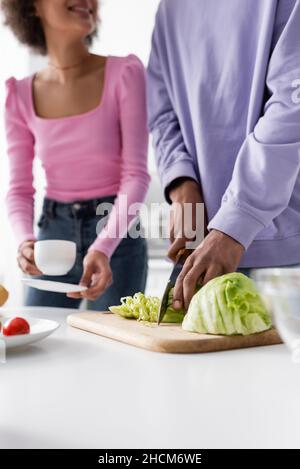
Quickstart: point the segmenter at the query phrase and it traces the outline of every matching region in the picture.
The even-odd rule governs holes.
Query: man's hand
[[[203,202],[203,198],[200,189],[200,185],[195,181],[191,179],[185,179],[183,178],[181,183],[177,185],[169,191],[169,196],[172,203],[171,213],[169,239],[170,237],[171,245],[167,255],[174,261],[176,260],[177,253],[183,248],[185,247],[187,242],[193,239],[184,235],[191,231],[196,229],[196,205]],[[188,204],[186,203],[192,204],[192,220],[186,220],[186,217],[183,218],[184,208],[184,204]],[[207,221],[205,220],[204,232],[207,233]],[[177,234],[182,233],[180,236]],[[192,226],[188,226],[189,223]]]
[[[83,263],[83,269],[84,269],[80,284],[89,287],[86,291],[79,293],[69,293],[67,296],[71,298],[80,299],[85,298],[93,301],[97,299],[112,283],[112,272],[110,266],[108,257],[105,254],[98,251],[90,251],[85,257]]]
[[[37,275],[42,275],[42,273],[37,267],[34,260],[34,247],[35,241],[33,240],[29,240],[24,242],[19,246],[17,258],[18,264],[21,270],[26,274],[34,276]]]
[[[174,296],[173,305],[175,309],[181,309],[183,306],[186,311],[193,296],[197,285],[204,285],[210,280],[218,276],[228,273],[236,271],[244,251],[244,247],[238,242],[229,236],[217,230],[212,230],[195,251],[188,257],[178,278],[174,290]]]

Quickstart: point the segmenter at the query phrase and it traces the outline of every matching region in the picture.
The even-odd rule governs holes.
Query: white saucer
[[[61,325],[55,321],[43,319],[33,318],[29,318],[24,316],[30,325],[30,332],[29,334],[10,336],[5,336],[0,332],[0,341],[4,341],[6,349],[11,349],[31,344],[39,341],[43,339],[53,333]],[[1,317],[0,315],[0,320],[3,326],[9,319],[15,316],[7,316]]]
[[[45,280],[29,278],[22,278],[22,282],[28,286],[41,290],[59,293],[67,293],[82,292],[88,289],[86,288],[88,287],[79,285],[60,282]]]

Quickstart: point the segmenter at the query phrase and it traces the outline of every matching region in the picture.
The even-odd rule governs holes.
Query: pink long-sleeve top
[[[110,195],[117,195],[105,229],[95,240],[90,249],[101,251],[110,257],[120,242],[134,218],[134,214],[129,216],[123,207],[124,196],[127,196],[127,205],[143,202],[150,180],[147,169],[147,154],[148,140],[145,89],[145,73],[143,65],[136,56],[132,55],[124,58],[108,56],[106,64],[105,79],[101,101],[97,107],[88,112],[68,117],[49,119],[39,117],[35,111],[33,97],[33,76],[20,80],[11,77],[7,82],[6,119],[6,127],[10,168],[10,185],[6,200],[10,220],[19,245],[25,240],[34,239],[34,208],[33,161],[36,154],[40,158],[46,175],[46,197],[64,203],[99,198]]]

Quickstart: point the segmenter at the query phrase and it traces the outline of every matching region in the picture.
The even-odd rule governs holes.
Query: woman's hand
[[[112,272],[110,266],[108,257],[105,254],[98,251],[90,251],[85,257],[83,263],[83,274],[79,284],[89,287],[86,291],[78,293],[69,293],[67,296],[71,298],[81,299],[84,298],[94,301],[112,284]]]
[[[42,275],[42,273],[37,267],[34,260],[34,247],[35,241],[33,240],[29,240],[24,242],[19,246],[17,258],[18,264],[21,270],[26,274],[34,276],[35,275]]]
[[[175,285],[173,305],[175,309],[181,309],[183,306],[186,311],[193,296],[197,285],[203,285],[215,277],[228,273],[236,271],[244,251],[244,247],[237,241],[222,232],[216,230],[212,230],[200,245],[187,259],[184,265]]]

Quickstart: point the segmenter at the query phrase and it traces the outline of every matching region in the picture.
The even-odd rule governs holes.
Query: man
[[[153,137],[158,168],[167,200],[179,207],[186,202],[204,202],[208,220],[208,234],[186,261],[174,291],[174,306],[187,308],[200,277],[204,283],[217,276],[243,268],[291,265],[300,263],[300,103],[299,95],[300,77],[300,0],[162,0],[157,15],[148,73],[148,90],[149,122]],[[171,237],[170,257],[174,259],[177,253],[185,244],[186,239]]]

